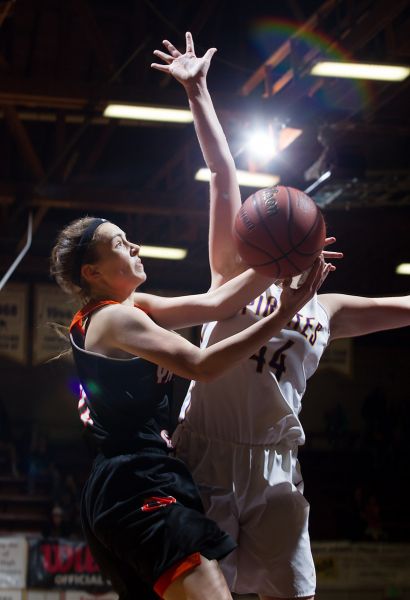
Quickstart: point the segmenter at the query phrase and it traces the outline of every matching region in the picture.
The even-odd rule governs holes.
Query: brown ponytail
[[[76,220],[67,225],[59,234],[52,250],[50,263],[50,272],[62,290],[69,294],[80,297],[83,302],[89,300],[89,290],[87,284],[81,279],[79,284],[74,282],[75,276],[76,262],[79,244],[84,233],[96,218],[87,216]],[[97,260],[98,256],[95,242],[98,237],[98,232],[96,231],[84,254],[83,262],[93,263]]]

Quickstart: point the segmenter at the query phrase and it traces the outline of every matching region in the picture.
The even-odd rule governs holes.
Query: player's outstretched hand
[[[315,261],[311,270],[304,283],[296,289],[291,287],[291,278],[283,280],[281,284],[283,288],[280,299],[280,305],[281,309],[288,311],[292,316],[298,312],[317,292],[330,272],[335,270],[334,265],[325,262],[323,256],[319,256]]]
[[[171,75],[185,87],[186,87],[206,77],[212,57],[216,51],[216,48],[209,48],[203,57],[197,57],[195,53],[193,38],[190,32],[186,32],[186,49],[184,54],[177,50],[167,39],[162,42],[168,53],[156,49],[154,53],[157,57],[164,61],[165,64],[159,63],[152,63],[150,67]]]

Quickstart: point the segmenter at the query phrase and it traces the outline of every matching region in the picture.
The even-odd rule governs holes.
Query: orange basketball
[[[259,190],[246,199],[237,214],[234,225],[234,233],[239,253],[245,263],[257,271],[274,279],[293,277],[310,268],[323,249],[326,235],[325,223],[321,212],[312,199],[302,191],[289,187],[278,186]]]

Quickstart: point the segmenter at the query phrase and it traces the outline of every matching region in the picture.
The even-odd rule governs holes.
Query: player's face
[[[143,265],[139,256],[140,246],[127,240],[125,233],[118,226],[109,222],[101,224],[98,230],[97,244],[99,258],[96,265],[105,284],[116,290],[133,290],[146,280],[146,276]]]

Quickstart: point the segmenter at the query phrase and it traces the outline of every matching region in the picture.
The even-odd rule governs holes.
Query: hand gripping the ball
[[[335,270],[334,265],[325,262],[323,256],[319,256],[315,261],[305,282],[299,287],[295,289],[291,287],[291,278],[282,280],[281,285],[283,289],[280,298],[280,309],[292,315],[296,314],[317,292],[330,272]]]

